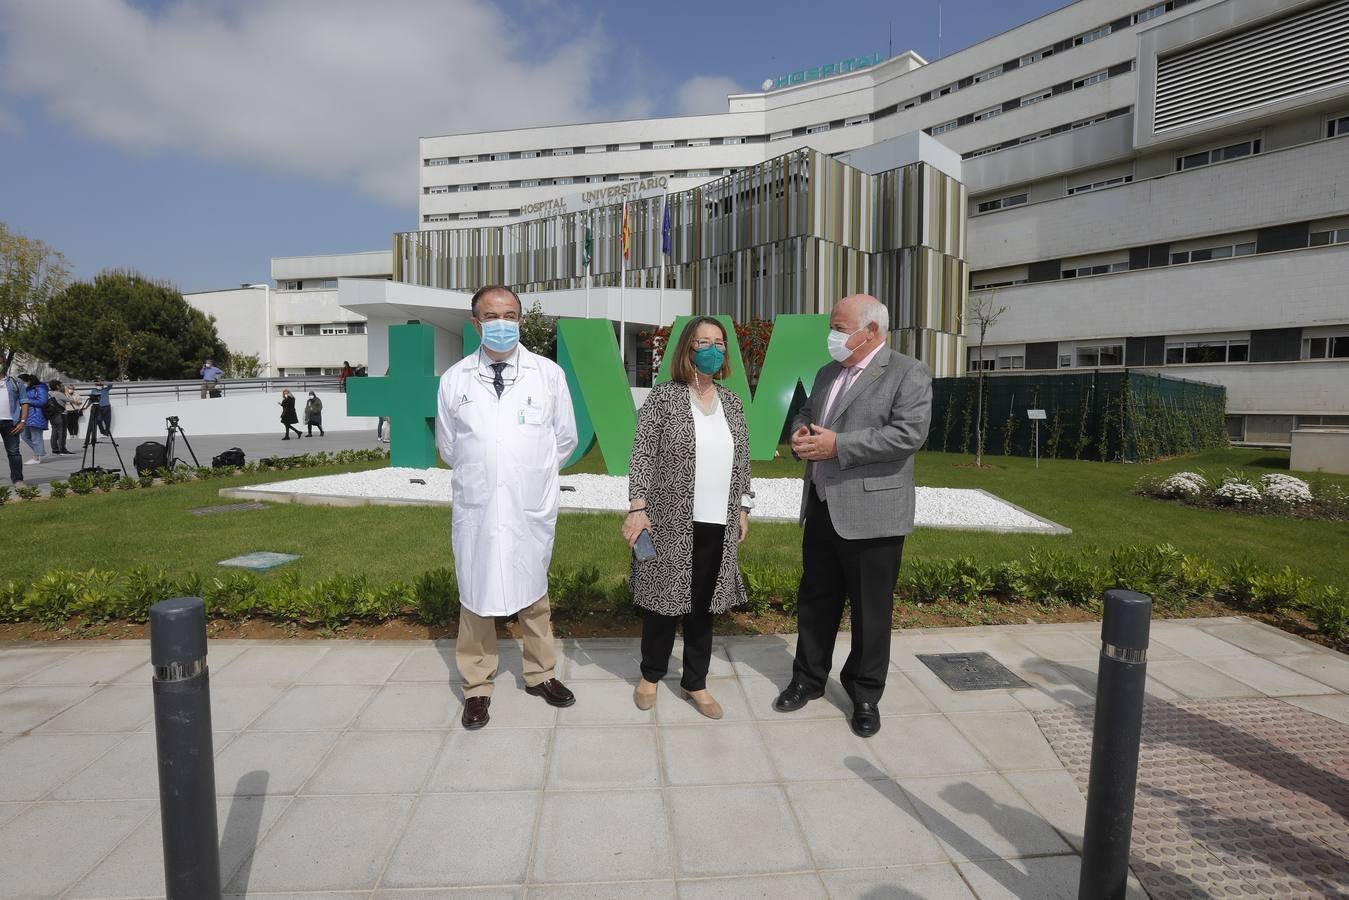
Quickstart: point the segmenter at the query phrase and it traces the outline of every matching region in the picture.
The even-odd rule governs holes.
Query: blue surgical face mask
[[[517,321],[502,319],[493,319],[482,324],[482,343],[489,349],[499,352],[506,352],[515,348],[519,339],[519,325]]]
[[[695,366],[702,374],[711,376],[720,371],[725,359],[725,351],[713,345],[694,350],[693,359]]]

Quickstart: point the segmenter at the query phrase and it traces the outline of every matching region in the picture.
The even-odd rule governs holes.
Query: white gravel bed
[[[225,489],[228,496],[252,499],[332,498],[334,502],[371,501],[448,504],[451,496],[451,471],[443,469],[386,468],[362,472],[304,478],[249,487]],[[1050,533],[1066,533],[1068,529],[1038,517],[983,490],[917,487],[915,524],[922,527]],[[563,510],[622,511],[627,509],[627,477],[599,475],[573,475],[561,477]],[[796,521],[803,484],[798,478],[754,478],[753,485],[756,496],[754,518]]]

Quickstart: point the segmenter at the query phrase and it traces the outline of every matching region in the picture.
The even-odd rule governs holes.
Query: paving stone
[[[1061,660],[1091,660],[1097,658],[1100,652],[1100,643],[1079,632],[1042,632],[1036,631],[1018,635],[1016,639],[1035,655],[1050,661]]]
[[[43,733],[131,732],[152,722],[154,712],[152,687],[148,684],[144,686],[108,686],[97,690],[94,694],[39,726],[36,731]]]
[[[379,689],[360,714],[355,724],[357,729],[388,730],[440,729],[450,727],[458,723],[463,708],[460,692],[448,684],[420,683],[388,683]]]
[[[668,726],[658,729],[666,777],[671,785],[707,785],[712,784],[770,782],[776,780],[775,771],[758,729],[751,725],[735,724],[713,727],[698,725]]]
[[[936,635],[920,633],[897,633],[892,636],[890,662],[892,667],[906,672],[924,666],[916,657],[921,654],[933,654],[951,652],[955,650],[946,639]]]
[[[1334,688],[1341,693],[1349,692],[1349,659],[1323,652],[1312,654],[1304,654],[1293,656],[1275,656],[1268,658],[1273,662]]]
[[[26,677],[22,683],[26,685],[52,685],[59,684],[91,686],[97,684],[110,682],[134,669],[144,671],[147,681],[150,675],[148,647],[132,647],[125,649],[91,649],[76,653],[54,665],[42,668]]]
[[[0,802],[0,827],[18,815],[28,806],[28,802]]]
[[[0,651],[0,685],[15,684],[30,676],[46,667],[51,666],[73,655],[77,651],[58,648],[46,649],[6,648]]]
[[[903,779],[900,783],[922,819],[951,856],[959,861],[1067,853],[1070,848],[1000,774],[972,774],[921,779]]]
[[[134,832],[95,867],[67,896],[71,900],[163,896],[165,887],[160,816],[151,813]],[[254,850],[262,836],[279,817],[290,801],[281,797],[236,797],[219,799],[217,803],[217,827],[220,838],[220,864],[223,879],[227,881],[237,873]]]
[[[377,891],[370,895],[370,900],[514,900],[525,897],[524,887],[491,887],[483,888],[424,890]],[[334,896],[329,894],[318,900]]]
[[[6,897],[23,898],[57,897],[81,878],[155,810],[156,804],[148,801],[122,801],[103,803],[84,803],[34,804],[0,829],[0,860],[5,860],[3,892]]]
[[[673,855],[661,790],[633,791],[577,792],[545,794],[531,866],[531,880],[545,882],[622,881],[673,877]]]
[[[253,684],[262,683],[291,684],[301,677],[329,651],[329,646],[308,644],[304,645],[278,643],[251,646],[218,669],[212,669],[213,681],[223,684]]]
[[[381,886],[386,888],[437,887],[524,883],[529,863],[530,842],[541,796],[535,792],[469,793],[421,797],[384,874]]]
[[[414,800],[406,797],[375,796],[371,797],[302,797],[294,800],[264,838],[248,866],[247,885],[249,891],[295,891],[373,889],[411,810]],[[229,891],[238,891],[244,874],[238,872],[228,884]]]
[[[803,829],[812,858],[820,869],[907,865],[947,861],[947,855],[919,818],[910,801],[895,782],[888,780],[857,781],[836,783],[820,782],[787,785],[787,793]]]
[[[1301,696],[1336,693],[1335,689],[1270,661],[1260,658],[1248,659],[1216,658],[1208,661],[1208,665],[1270,696]]]
[[[583,643],[566,648],[560,656],[566,661],[559,676],[568,681],[618,680],[633,683],[640,675],[640,651],[635,643],[617,647],[606,645],[590,646]]]
[[[541,698],[527,694],[522,683],[517,685],[513,677],[499,680],[495,684],[490,707],[490,728],[526,728],[549,727],[559,723],[559,712],[564,712],[549,705]],[[595,694],[596,688],[611,687],[607,684],[578,685],[576,705],[564,711],[574,711],[584,703],[588,704],[590,713],[601,719],[607,715],[605,705],[612,705],[614,698],[607,695],[597,698]],[[614,715],[623,716],[621,709]]]
[[[774,679],[755,673],[740,675],[741,687],[745,694],[750,711],[755,718],[763,722],[777,722],[789,719],[796,721],[810,719],[844,720],[851,711],[852,705],[839,683],[832,679],[826,684],[825,697],[809,702],[805,707],[795,712],[784,714],[773,709],[773,702],[790,681],[790,673]]]
[[[347,727],[378,690],[370,685],[298,685],[291,688],[272,706],[249,726],[249,730],[264,731],[308,731],[341,730]]]
[[[1338,722],[1345,725],[1349,725],[1349,696],[1339,695],[1327,696],[1299,697],[1284,698],[1286,702]]]
[[[350,732],[341,736],[318,770],[304,785],[303,793],[307,795],[342,794],[384,794],[413,793],[420,791],[445,739],[444,731],[404,731],[399,733],[377,732]]]
[[[856,777],[856,768],[859,761],[878,769],[876,758],[867,746],[866,739],[855,736],[844,721],[817,721],[806,720],[798,722],[764,723],[759,726],[776,770],[784,780],[851,779]]]
[[[1236,645],[1216,637],[1197,627],[1161,622],[1157,622],[1151,627],[1150,636],[1170,648],[1188,657],[1199,659],[1205,659],[1224,656],[1248,656],[1248,652]]]
[[[1075,850],[1081,851],[1086,810],[1086,799],[1071,775],[1063,770],[1044,772],[1008,772],[1003,775],[1030,804],[1043,820],[1057,830]]]
[[[1021,711],[1022,707],[1011,690],[952,691],[938,677],[925,667],[909,670],[905,674],[932,705],[933,709],[945,713],[979,711]]]
[[[333,648],[297,680],[302,683],[361,684],[384,684],[410,654],[410,647],[394,645],[378,645],[368,646],[359,644],[354,646],[338,646]]]
[[[258,732],[241,734],[217,756],[215,764],[217,793],[222,796],[243,792],[261,794],[295,794],[315,770],[324,756],[340,736],[335,732],[277,733]]]
[[[658,787],[661,783],[655,729],[648,727],[558,727],[554,734],[547,786],[551,790],[594,790],[598,789]]]
[[[776,636],[760,640],[735,639],[727,642],[727,651],[735,673],[741,676],[755,675],[775,681],[791,675],[794,659],[794,640],[788,641]],[[781,680],[784,687],[787,680]]]
[[[860,869],[822,872],[821,877],[833,900],[977,900],[953,865],[937,865]]]
[[[285,691],[283,686],[264,684],[213,684],[211,686],[211,713],[213,729],[220,731],[240,731],[252,724],[260,715],[280,698]],[[153,718],[142,725],[142,729],[153,729]]]
[[[638,710],[632,699],[634,684],[620,681],[593,681],[589,682],[579,682],[572,687],[576,695],[576,702],[573,706],[556,711],[558,725],[637,725],[652,724],[655,720],[654,710]],[[531,704],[547,707],[541,699],[529,697],[521,689],[520,694],[528,698]],[[542,721],[534,724],[547,724]],[[495,708],[495,694],[493,702]]]
[[[1203,627],[1202,630],[1208,634],[1262,656],[1295,654],[1321,654],[1320,648],[1308,642],[1302,641],[1255,623],[1243,623],[1241,624],[1219,625]]]
[[[19,685],[0,692],[0,732],[20,734],[30,731],[91,695],[96,689],[90,686],[58,685]]]
[[[1042,734],[1032,715],[1025,711],[1010,713],[974,713],[951,715],[950,721],[997,770],[1016,770],[1060,768],[1060,761]]]
[[[528,890],[529,900],[675,900],[677,895],[675,881],[652,881],[550,885],[531,885]]]
[[[711,720],[699,713],[693,702],[682,697],[677,680],[667,679],[660,684],[654,709],[658,723],[666,724],[727,724],[752,722],[754,718],[737,678],[731,677],[708,677],[706,688],[722,707],[723,717],[719,720]]]
[[[124,736],[107,734],[91,735],[23,735],[0,747],[0,772],[6,773],[6,777],[0,778],[0,801],[26,801],[37,800],[75,775],[99,757],[124,740]],[[14,777],[11,773],[22,773],[22,777]]]
[[[682,879],[679,883],[679,897],[683,900],[777,900],[782,897],[797,900],[828,897],[818,876],[814,874],[795,874],[704,879]]]
[[[1148,674],[1156,680],[1190,698],[1203,699],[1258,696],[1260,692],[1251,686],[1230,677],[1200,662],[1191,661],[1164,661],[1148,664]]]
[[[910,716],[885,724],[881,731],[867,741],[867,746],[890,775],[900,777],[990,771],[994,767],[947,718],[937,715]]]
[[[159,794],[157,752],[154,733],[132,734],[52,792],[51,800],[104,800],[157,799]]]
[[[525,728],[497,729],[494,722],[481,731],[454,730],[450,732],[425,788],[426,792],[444,792],[537,790],[543,787],[548,759],[548,754],[554,731],[549,728]]]
[[[1078,884],[1081,862],[1077,854],[1028,859],[994,860],[958,863],[958,869],[972,886],[981,900],[1023,900],[1032,896],[1038,900],[1078,900]],[[1148,900],[1147,895],[1134,880],[1126,889],[1126,900]]]
[[[669,791],[669,805],[677,852],[677,869],[680,876],[747,875],[806,869],[810,862],[792,811],[778,785],[676,788]]]
[[[417,682],[424,681],[444,683],[456,683],[462,681],[454,659],[454,642],[441,641],[430,647],[420,647],[411,651],[390,677],[391,682]]]

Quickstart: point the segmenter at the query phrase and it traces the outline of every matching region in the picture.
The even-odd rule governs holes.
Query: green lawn
[[[0,512],[12,548],[0,566],[0,580],[31,581],[54,568],[123,570],[142,563],[176,574],[219,572],[216,561],[255,549],[299,553],[304,559],[284,568],[305,578],[362,573],[375,580],[404,579],[450,560],[448,510],[410,507],[335,508],[278,504],[265,510],[194,516],[190,508],[222,503],[216,492],[225,484],[256,483],[372,467],[366,464],[293,472],[275,472],[226,483],[218,480],[54,501],[7,504]],[[970,555],[987,562],[1019,557],[1036,548],[1071,549],[1171,542],[1183,551],[1225,561],[1249,554],[1267,567],[1291,565],[1320,583],[1348,587],[1349,523],[1295,521],[1189,508],[1128,494],[1139,476],[1199,468],[1218,476],[1231,467],[1257,475],[1287,469],[1287,453],[1253,450],[1224,450],[1144,466],[1044,460],[1037,471],[1031,459],[988,457],[996,469],[957,468],[971,459],[960,455],[924,453],[917,460],[918,480],[923,485],[982,488],[1074,530],[1071,536],[1040,536],[921,530],[907,542],[907,559]],[[628,553],[618,534],[618,514],[561,516],[554,561],[565,566],[596,565],[613,578],[626,573]],[[799,529],[793,524],[755,523],[741,555],[746,563],[797,569],[800,561]],[[756,476],[800,475],[801,465],[788,459],[754,464]],[[571,471],[602,471],[594,453]],[[1349,488],[1349,478],[1326,477],[1322,479]]]

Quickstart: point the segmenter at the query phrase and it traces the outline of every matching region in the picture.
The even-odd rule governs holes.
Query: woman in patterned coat
[[[634,703],[644,711],[654,704],[659,683],[666,674],[677,628],[683,623],[684,647],[681,693],[705,716],[718,720],[723,710],[705,687],[711,653],[713,616],[746,600],[738,565],[738,547],[748,532],[748,509],[752,505],[748,434],[739,397],[715,382],[728,376],[727,334],[716,318],[698,317],[685,327],[672,356],[671,381],[654,387],[640,412],[630,463],[630,511],[623,524],[623,535],[633,547],[642,531],[648,529],[657,554],[651,560],[633,561],[631,581],[635,603],[644,610],[641,678],[635,690]]]

